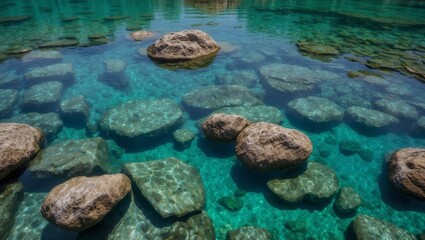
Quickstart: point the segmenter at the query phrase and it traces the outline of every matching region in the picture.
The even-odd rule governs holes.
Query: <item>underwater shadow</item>
[[[235,147],[236,143],[235,142],[225,143],[220,143],[209,140],[204,137],[198,136],[197,147],[203,151],[207,156],[217,158],[226,158],[231,157],[235,155]]]
[[[73,232],[64,230],[57,227],[53,224],[52,223],[48,223],[44,228],[42,231],[40,238],[42,240],[55,239],[68,240],[72,240],[77,239],[78,232]]]

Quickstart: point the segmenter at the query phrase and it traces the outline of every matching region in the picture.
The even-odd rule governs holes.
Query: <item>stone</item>
[[[99,76],[99,81],[100,81],[110,86],[119,90],[128,90],[130,87],[130,82],[124,71],[128,64],[124,61],[119,59],[109,59],[104,61],[105,66],[106,70],[104,73]]]
[[[239,211],[243,206],[244,204],[243,200],[237,197],[233,196],[224,196],[217,201],[220,205],[227,209],[228,211],[235,212]]]
[[[295,112],[304,118],[312,122],[317,123],[325,123],[330,122],[341,121],[344,115],[344,110],[340,106],[325,98],[316,97],[312,95],[311,97],[301,98],[296,99],[288,103],[289,109]]]
[[[134,32],[133,32],[129,35],[131,36],[133,40],[138,41],[142,41],[153,37],[156,35],[152,32],[146,31],[136,31]]]
[[[289,221],[288,221],[284,224],[285,228],[286,228],[291,231],[294,232],[306,233],[308,230],[307,222],[303,220],[291,220]]]
[[[93,40],[106,38],[107,36],[103,34],[98,33],[96,34],[91,34],[87,36],[89,40]]]
[[[239,188],[234,191],[234,196],[238,197],[242,197],[246,195],[247,193],[248,192],[242,189]]]
[[[354,106],[366,108],[370,108],[372,106],[371,105],[370,101],[366,99],[355,94],[349,93],[351,94],[347,94],[340,96],[341,95],[336,95],[334,99],[338,105],[344,108],[348,108]]]
[[[229,142],[234,141],[241,131],[251,123],[248,120],[241,116],[237,115],[231,115],[220,113],[210,115],[202,124],[202,129],[205,135],[208,139],[220,142]]]
[[[400,119],[417,120],[418,118],[418,113],[415,107],[402,100],[398,100],[394,101],[386,99],[380,99],[374,102],[374,106],[383,112],[394,116]]]
[[[31,16],[27,15],[19,15],[17,16],[1,16],[0,19],[0,24],[11,24],[20,23],[31,19]]]
[[[109,158],[108,147],[105,141],[99,137],[93,138],[79,140],[70,140],[59,143],[44,149],[38,153],[29,169],[35,178],[42,178],[52,176],[62,178],[71,178],[77,176],[89,176],[101,171],[108,172],[109,168]]]
[[[395,189],[423,201],[425,200],[425,148],[404,148],[396,151],[392,154],[389,162],[388,169],[388,174],[389,180]]]
[[[24,76],[25,76],[26,84],[30,86],[38,83],[50,81],[57,81],[61,82],[65,85],[70,85],[75,81],[74,70],[73,65],[69,63],[57,63],[59,64],[48,65],[50,66],[40,67],[34,68],[26,72]]]
[[[171,128],[177,124],[182,120],[182,110],[177,104],[167,99],[162,99],[160,100],[135,100],[124,103],[110,109],[103,115],[100,121],[100,127],[105,131],[125,138],[154,137],[167,132]]]
[[[63,84],[59,82],[55,81],[48,81],[50,82],[45,82],[34,85],[25,91],[22,104],[22,110],[28,112],[48,112],[57,111],[59,106],[60,99],[62,95],[63,91]]]
[[[416,123],[416,125],[421,131],[425,131],[425,117],[420,117]]]
[[[247,88],[242,86],[230,85],[222,85],[218,86],[209,86],[199,89],[193,91],[183,96],[183,102],[188,108],[194,112],[204,112],[208,113],[225,107],[246,106],[262,105],[262,101],[256,96]]]
[[[335,47],[328,45],[319,43],[307,42],[300,42],[298,43],[297,44],[297,48],[298,47],[300,51],[305,52],[316,55],[339,55],[340,53]]]
[[[261,122],[267,122],[271,123],[280,124],[283,122],[283,116],[281,112],[278,108],[270,106],[260,105],[254,106],[246,106],[232,107],[228,107],[222,108],[212,113],[221,113],[234,115],[238,115],[242,116],[252,123]]]
[[[37,51],[33,51],[28,54],[24,55],[21,59],[24,63],[31,62],[58,62],[62,60],[63,56],[59,51],[51,50],[44,51],[36,50]]]
[[[44,137],[43,132],[39,129],[32,127],[28,125],[15,123],[0,123],[0,180],[4,179],[9,174],[13,171],[23,166],[27,163],[32,160],[34,156],[38,153],[43,143]]]
[[[313,149],[310,139],[304,134],[296,130],[284,128],[276,124],[261,122],[248,125],[237,137],[236,152],[238,159],[246,166],[254,170],[267,170],[289,168],[296,166],[304,162],[310,155]]]
[[[41,208],[41,212],[44,218],[58,227],[70,231],[82,231],[93,226],[104,218],[106,214],[128,194],[131,190],[131,183],[128,177],[123,174],[115,174],[92,177],[75,177],[55,187],[49,192],[44,201]]]
[[[400,228],[388,222],[383,221],[367,215],[358,215],[352,222],[353,229],[357,240],[383,239],[390,240],[401,240],[399,239],[408,240],[416,240],[416,237],[412,234],[403,229]]]
[[[321,70],[312,70],[306,67],[299,66],[287,64],[280,64],[275,63],[266,65],[259,68],[260,73],[265,82],[273,89],[283,93],[294,93],[308,91],[312,90],[318,83],[325,80],[338,79],[339,77],[338,75],[327,71]]]
[[[226,240],[272,240],[272,234],[266,229],[253,226],[246,226],[230,231],[227,232]]]
[[[14,74],[15,73],[6,73],[4,74],[0,74],[0,88],[9,89],[21,89],[23,84],[22,77]]]
[[[301,174],[293,178],[277,179],[272,180],[267,183],[268,188],[278,196],[278,197],[286,202],[295,203],[307,200],[313,202],[328,199],[336,193],[339,187],[338,179],[334,171],[325,165],[313,162],[309,162],[305,171]]]
[[[378,111],[366,108],[354,106],[347,108],[346,113],[351,119],[353,121],[364,126],[372,128],[381,128],[389,126],[395,124],[399,123],[399,120],[395,117],[391,115]]]
[[[76,40],[62,39],[64,40],[59,40],[51,41],[44,43],[38,46],[41,48],[57,48],[62,47],[75,46],[79,44],[79,42],[80,41]]]
[[[17,46],[18,47],[14,47],[6,49],[4,52],[5,53],[9,55],[20,55],[28,53],[32,51],[33,49],[31,47]]]
[[[362,159],[363,160],[367,162],[372,162],[374,158],[374,152],[372,150],[368,149],[363,149],[359,151],[358,150],[358,154]]]
[[[352,155],[358,153],[360,150],[361,152],[361,144],[358,142],[353,140],[349,140],[347,139],[345,140],[341,140],[338,145],[339,146],[339,150],[342,154],[347,155]]]
[[[45,134],[47,139],[52,139],[61,131],[63,127],[63,123],[58,114],[54,113],[23,113],[15,116],[5,121],[11,122],[22,123],[30,125],[34,127],[40,128]]]
[[[107,59],[109,60],[104,60],[103,62],[105,65],[106,71],[111,73],[120,72],[124,71],[127,66],[127,63],[124,61],[120,59]]]
[[[216,77],[216,83],[222,85],[237,85],[249,87],[253,87],[258,82],[259,78],[255,71],[253,70],[239,70],[235,71],[229,71],[225,73],[219,74]]]
[[[77,95],[63,101],[60,105],[61,114],[63,118],[71,122],[81,122],[85,123],[89,120],[90,112],[90,107],[86,99],[83,95]]]
[[[334,208],[340,213],[345,214],[354,212],[360,207],[361,203],[361,199],[357,192],[352,188],[350,187],[342,187],[337,195],[336,199],[334,203]]]
[[[123,171],[127,174],[140,190],[142,194],[163,218],[174,216],[181,217],[197,211],[201,211],[205,206],[205,189],[200,175],[198,170],[186,163],[174,158],[167,158],[167,159],[144,162],[128,163],[123,166]]]
[[[8,236],[15,222],[15,218],[17,213],[17,210],[23,199],[24,193],[23,189],[23,185],[19,182],[15,182],[13,183],[7,183],[3,185],[0,185],[0,230],[1,228],[0,235],[0,239],[7,239]]]
[[[220,52],[223,53],[231,53],[237,50],[238,48],[238,47],[230,43],[226,42],[218,42],[218,43],[220,47]]]
[[[173,132],[173,137],[175,141],[177,144],[177,146],[185,148],[189,146],[190,146],[191,142],[195,139],[196,136],[194,132],[188,129],[187,129],[181,128],[183,129],[179,129]]]
[[[0,89],[0,118],[4,117],[11,113],[14,107],[18,102],[19,97],[19,93],[17,90],[9,89]]]
[[[360,77],[359,80],[363,82],[370,83],[368,84],[381,85],[388,85],[388,81],[385,79],[381,77],[377,76],[371,76],[367,75],[369,76]]]

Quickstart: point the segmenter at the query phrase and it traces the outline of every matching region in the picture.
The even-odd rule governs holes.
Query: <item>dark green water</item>
[[[174,146],[172,131],[132,148],[101,133],[88,134],[85,128],[76,128],[66,124],[60,131],[49,138],[46,147],[71,139],[82,139],[100,135],[106,139],[110,148],[123,154],[111,154],[112,172],[119,172],[123,163],[134,162],[176,157],[198,168],[205,185],[207,199],[206,210],[213,221],[217,239],[225,239],[226,231],[246,225],[254,225],[272,230],[279,239],[290,239],[296,234],[285,227],[286,222],[298,220],[307,225],[301,239],[344,239],[345,233],[354,216],[342,217],[335,213],[333,202],[317,203],[285,204],[267,189],[268,175],[249,171],[237,161],[232,144],[216,144],[204,139],[198,127],[199,113],[191,111],[182,102],[183,96],[194,90],[223,83],[221,76],[226,75],[231,79],[239,71],[249,71],[253,81],[235,83],[244,85],[261,98],[265,105],[276,107],[284,117],[282,126],[300,130],[310,137],[314,150],[310,159],[327,165],[336,172],[341,186],[351,186],[359,193],[363,202],[356,214],[367,214],[392,223],[415,234],[422,233],[425,228],[425,204],[394,191],[387,181],[385,158],[396,149],[404,147],[423,147],[425,143],[425,131],[416,122],[425,115],[425,86],[421,81],[425,81],[425,2],[421,1],[236,1],[148,1],[86,1],[82,0],[44,1],[0,1],[0,71],[1,79],[17,77],[19,97],[11,112],[1,118],[5,123],[23,111],[20,104],[27,88],[23,76],[29,69],[50,64],[42,61],[25,62],[25,54],[12,54],[25,48],[37,51],[40,45],[57,39],[70,39],[79,42],[76,46],[53,48],[62,54],[61,62],[74,64],[75,83],[65,87],[61,101],[77,95],[84,95],[91,107],[90,122],[96,123],[107,110],[121,103],[136,99],[158,99],[167,98],[181,105],[184,112],[184,121],[181,126],[197,134],[189,148],[179,149]],[[288,109],[287,102],[308,96],[319,96],[333,101],[344,109],[355,106],[378,109],[375,102],[381,98],[393,102],[400,100],[413,107],[417,114],[413,117],[399,116],[400,122],[383,131],[375,132],[353,124],[347,117],[331,126],[315,125],[296,116]],[[207,33],[223,47],[212,63],[203,68],[190,70],[184,69],[171,70],[157,65],[144,54],[144,50],[163,34],[184,29],[198,29]],[[39,212],[43,199],[52,186],[64,180],[34,180],[27,171],[21,178],[25,191],[24,201],[19,207],[15,224],[8,239],[76,239],[76,234],[65,232],[46,222]],[[275,63],[302,66],[314,71],[323,70],[333,73],[336,77],[319,82],[311,89],[291,94],[278,92],[268,85],[259,71],[261,67]],[[121,59],[127,64],[124,74],[129,86],[124,90],[111,87],[98,79],[106,71],[103,61],[109,59]],[[341,140],[352,140],[360,143],[362,148],[373,151],[373,158],[365,161],[357,154],[344,156],[337,146]],[[229,212],[217,202],[221,197],[231,195],[239,188],[248,192],[243,198],[244,206],[238,212]],[[331,56],[316,55],[298,49],[304,43],[324,44],[338,50],[339,54]],[[155,33],[155,37],[139,42],[133,41],[129,34],[134,30],[147,30]],[[363,76],[350,78],[348,72],[363,70],[376,77],[371,80]],[[20,21],[1,21],[6,16],[31,16]],[[106,36],[99,41],[87,39],[93,33]],[[11,85],[0,85],[3,90]]]

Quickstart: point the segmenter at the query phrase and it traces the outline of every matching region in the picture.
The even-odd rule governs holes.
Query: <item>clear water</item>
[[[34,1],[15,0],[0,2],[0,16],[31,15],[31,20],[10,24],[0,24],[0,53],[19,46],[37,48],[37,42],[72,36],[80,41],[81,46],[58,48],[63,56],[62,62],[75,64],[76,83],[66,89],[61,99],[83,94],[91,105],[91,121],[96,122],[107,109],[129,100],[169,98],[178,103],[182,103],[182,97],[192,90],[215,84],[217,75],[230,73],[234,70],[255,70],[259,80],[251,89],[264,98],[265,104],[279,108],[285,117],[283,126],[300,130],[310,136],[315,149],[310,159],[322,162],[336,171],[341,186],[352,186],[364,201],[357,213],[367,214],[395,224],[415,234],[420,233],[425,229],[425,204],[395,192],[386,180],[385,156],[397,149],[404,147],[424,147],[425,135],[415,125],[415,121],[407,121],[397,125],[382,134],[369,136],[359,129],[354,129],[344,121],[330,129],[322,129],[297,122],[288,112],[286,103],[297,97],[322,96],[337,102],[344,98],[363,97],[370,105],[378,96],[393,99],[398,99],[425,104],[423,97],[425,86],[415,76],[399,71],[369,69],[363,63],[348,61],[348,56],[364,60],[376,56],[409,64],[410,58],[394,57],[407,52],[415,56],[416,67],[425,70],[425,3],[420,1],[256,1],[252,0],[218,1],[152,1],[120,1],[50,0]],[[206,210],[214,223],[217,239],[224,239],[226,231],[246,225],[255,225],[274,231],[280,239],[289,239],[294,234],[283,225],[290,220],[302,220],[309,226],[304,238],[323,239],[341,239],[354,216],[343,218],[334,213],[332,202],[325,204],[304,203],[295,205],[284,204],[266,188],[267,175],[250,172],[237,161],[232,144],[220,145],[204,140],[197,126],[198,119],[185,113],[184,127],[199,133],[189,148],[180,151],[174,148],[171,134],[138,149],[127,150],[119,159],[113,158],[114,172],[118,172],[123,163],[159,159],[173,156],[189,163],[199,169],[206,188],[207,200]],[[231,53],[218,53],[212,64],[197,70],[168,70],[157,65],[147,57],[139,54],[138,50],[148,46],[165,33],[194,28],[205,31],[218,42],[230,44],[237,48]],[[25,188],[25,198],[18,210],[17,219],[9,239],[75,239],[76,235],[47,224],[39,212],[43,197],[58,180],[34,181],[26,172],[21,179]],[[295,96],[277,94],[264,85],[257,69],[271,63],[285,63],[330,71],[341,76],[337,81],[325,82],[314,90]],[[105,71],[104,59],[122,59],[128,64],[125,73],[132,87],[127,91],[119,91],[99,81],[98,77]],[[297,41],[312,41],[337,47],[341,52],[339,56],[317,59],[300,53],[296,45]],[[340,153],[337,144],[328,144],[330,138],[338,141],[346,139],[355,140],[374,152],[374,159],[370,162],[363,161],[358,155],[347,156]],[[221,197],[232,194],[238,187],[249,192],[243,198],[244,206],[240,211],[230,212],[217,203]],[[380,74],[390,83],[384,87],[363,82],[347,76],[348,71],[369,70]],[[10,55],[0,65],[0,73],[14,73],[21,77],[30,67],[21,60],[20,55]],[[77,129],[65,126],[55,138],[49,140],[48,145],[71,139],[87,138],[85,129]],[[141,42],[132,41],[129,34],[133,28],[154,31],[158,36]],[[86,46],[89,34],[106,34],[110,40],[106,45]],[[110,16],[124,16],[127,18],[111,21],[103,20]],[[107,139],[110,148],[120,148],[112,139]],[[318,153],[323,149],[331,152],[325,159]],[[4,121],[20,112],[18,104],[12,113]],[[75,16],[79,19],[67,22],[62,19]],[[419,116],[425,116],[425,112],[418,108]],[[26,89],[20,89],[21,96]]]

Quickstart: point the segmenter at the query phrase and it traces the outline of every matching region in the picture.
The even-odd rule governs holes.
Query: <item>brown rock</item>
[[[26,163],[31,160],[40,149],[40,144],[43,142],[44,136],[43,132],[39,129],[37,129],[25,124],[11,123],[1,123],[0,126],[0,180],[6,177],[10,173]]]
[[[209,139],[222,142],[229,142],[235,140],[239,133],[246,127],[251,123],[248,120],[241,116],[237,115],[230,115],[222,113],[217,113],[212,115],[205,120],[202,125],[202,129],[206,137]]]
[[[425,148],[405,148],[397,151],[393,153],[390,159],[388,168],[389,174],[389,180],[396,189],[421,200],[425,200]]]
[[[239,159],[248,167],[257,170],[265,170],[287,168],[292,167],[301,163],[309,157],[313,149],[310,139],[304,134],[296,130],[284,128],[278,125],[270,123],[261,122],[252,124],[247,127],[238,135],[237,139],[236,152]]]
[[[75,177],[57,186],[50,191],[43,203],[41,210],[43,217],[50,222],[63,229],[71,231],[82,231],[92,226],[101,221],[106,214],[122,199],[131,191],[131,183],[129,178],[123,174],[112,174],[93,177]]]

